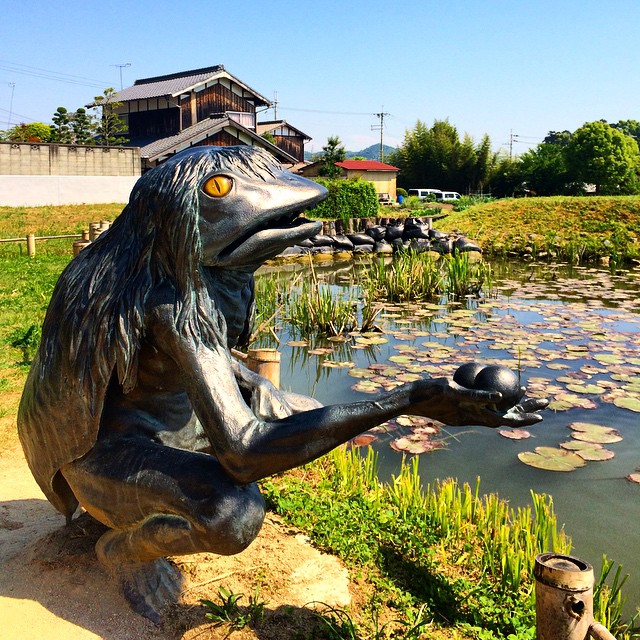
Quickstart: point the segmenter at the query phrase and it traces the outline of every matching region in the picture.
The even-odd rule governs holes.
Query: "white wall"
[[[0,175],[0,206],[35,206],[73,204],[127,203],[132,188],[139,176],[61,176],[39,175],[35,176],[15,175]]]

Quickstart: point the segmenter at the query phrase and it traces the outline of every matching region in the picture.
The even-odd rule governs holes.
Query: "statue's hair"
[[[198,227],[199,187],[204,177],[214,172],[240,173],[265,181],[281,168],[271,155],[257,148],[240,146],[235,147],[197,147],[177,155],[141,177],[134,187],[128,204],[109,230],[81,252],[68,266],[59,279],[45,320],[38,364],[41,380],[60,366],[60,349],[67,350],[66,357],[75,380],[82,381],[93,411],[93,398],[97,385],[108,385],[115,368],[118,380],[126,393],[136,385],[140,343],[145,334],[145,304],[153,291],[162,287],[171,292],[177,331],[192,341],[213,345],[225,342],[224,321],[207,292],[206,275],[201,264],[201,247]]]

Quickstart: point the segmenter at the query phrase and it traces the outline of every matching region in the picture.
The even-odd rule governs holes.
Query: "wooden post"
[[[76,240],[73,244],[73,253],[74,257],[78,255],[82,249],[83,249],[90,244],[91,244],[90,241],[86,240]]]
[[[584,640],[588,637],[593,620],[593,595],[594,575],[592,566],[588,563],[573,557],[551,553],[544,553],[536,556],[534,570],[535,582],[537,640]]]
[[[27,255],[30,257],[34,257],[36,253],[36,248],[35,235],[32,233],[27,235],[26,239],[27,249]]]
[[[258,348],[248,350],[246,363],[248,368],[258,374],[270,381],[278,389],[280,385],[280,352],[276,349]]]

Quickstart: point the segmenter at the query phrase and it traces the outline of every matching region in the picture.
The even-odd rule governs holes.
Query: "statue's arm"
[[[217,457],[231,478],[242,485],[313,460],[355,436],[395,416],[408,413],[430,417],[451,425],[473,424],[491,426],[509,425],[521,426],[539,421],[542,417],[530,412],[545,407],[544,401],[532,401],[503,415],[491,410],[490,405],[500,398],[499,394],[465,389],[445,378],[429,379],[409,383],[365,401],[317,408],[276,420],[260,420],[242,399],[228,350],[222,345],[211,347],[178,334],[170,317],[155,323],[156,342],[174,360],[195,411],[211,443]]]

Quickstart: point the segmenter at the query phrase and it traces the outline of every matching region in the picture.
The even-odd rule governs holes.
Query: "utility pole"
[[[273,104],[274,116],[274,120],[278,119],[277,115],[278,101],[278,92],[274,90],[274,99]]]
[[[517,141],[518,135],[519,134],[514,134],[512,128],[510,131],[509,152],[509,157],[511,162],[512,158],[513,150],[513,145],[514,141]]]
[[[123,68],[132,66],[131,65],[131,63],[125,63],[121,64],[114,64],[109,66],[119,67],[120,86],[120,90],[124,89],[123,88],[122,71]]]
[[[371,125],[371,130],[380,130],[380,150],[379,152],[380,162],[384,161],[383,131],[384,129],[384,120],[385,116],[391,115],[382,111],[374,114],[381,122],[377,125]]]
[[[11,93],[10,104],[8,119],[7,124],[7,129],[11,128],[12,110],[13,101],[15,86],[15,82],[9,82],[8,85],[11,89]]]

